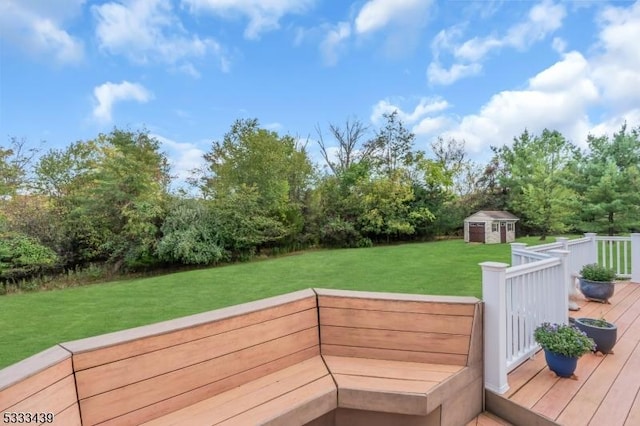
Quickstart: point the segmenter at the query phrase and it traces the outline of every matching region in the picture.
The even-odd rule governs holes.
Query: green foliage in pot
[[[577,358],[595,349],[595,342],[584,333],[575,327],[568,325],[545,322],[535,329],[534,336],[537,343],[544,349],[568,357]]]
[[[615,270],[593,263],[595,264],[588,264],[583,267],[580,272],[582,278],[586,280],[592,281],[607,282],[611,282],[615,279],[616,275]]]
[[[583,318],[582,322],[589,325],[602,328],[613,328],[613,325],[607,321],[603,318]]]

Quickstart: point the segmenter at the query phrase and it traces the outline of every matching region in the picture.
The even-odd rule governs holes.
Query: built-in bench
[[[55,412],[55,424],[66,425],[249,425],[253,424],[322,426],[371,424],[450,425],[464,424],[482,411],[482,304],[476,299],[325,290],[305,290],[297,292],[156,324],[62,344],[22,362],[0,371],[0,409],[9,412]]]
[[[430,416],[432,424],[464,424],[482,410],[482,306],[476,298],[447,297],[327,290],[318,289],[321,341],[321,353],[338,387],[338,407],[342,409],[391,413],[399,416],[386,416],[388,424],[406,423],[408,416]],[[338,423],[356,424],[353,419],[341,423],[340,418],[345,410],[338,410]]]
[[[326,413],[335,408],[335,387],[319,355],[318,323],[315,293],[311,289],[153,325],[63,344],[72,353],[83,425],[135,425],[157,419],[154,424],[184,424],[186,418],[190,424],[230,424],[255,414],[256,419],[271,416],[271,411],[265,411],[264,404],[274,409],[273,417],[292,415],[302,424],[319,416],[316,406],[308,407],[304,401],[290,402],[286,395],[293,391],[323,396],[334,404],[324,403]],[[275,382],[281,386],[261,387]],[[161,417],[178,411],[165,419]]]

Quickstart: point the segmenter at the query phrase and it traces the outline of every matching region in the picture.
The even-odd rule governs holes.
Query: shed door
[[[506,243],[507,241],[507,235],[506,230],[507,230],[505,222],[501,222],[500,225],[500,242],[502,243]]]
[[[469,242],[476,242],[485,243],[485,223],[479,223],[469,222]]]

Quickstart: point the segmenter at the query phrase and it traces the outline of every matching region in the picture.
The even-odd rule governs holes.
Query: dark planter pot
[[[605,303],[608,303],[608,299],[613,295],[615,287],[613,282],[592,281],[581,278],[579,278],[580,285],[580,289],[583,294],[588,299]]]
[[[616,343],[617,339],[617,326],[608,322],[606,327],[601,327],[591,323],[595,320],[588,318],[577,318],[574,325],[581,330],[586,333],[588,337],[592,338],[596,344],[596,350],[604,354],[612,353],[612,350]]]
[[[574,357],[567,357],[563,355],[552,352],[545,349],[545,359],[550,370],[560,377],[567,378],[572,377],[576,369],[577,365],[578,358]]]

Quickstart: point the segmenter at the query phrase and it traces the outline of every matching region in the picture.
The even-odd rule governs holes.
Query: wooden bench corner
[[[383,412],[403,416],[417,416],[426,417],[437,411],[437,424],[463,424],[475,417],[482,410],[482,302],[476,298],[464,297],[432,296],[316,289],[320,319],[321,353],[338,386],[338,409],[357,410],[364,412]],[[461,395],[464,399],[463,407],[452,405],[452,401],[460,402]]]

